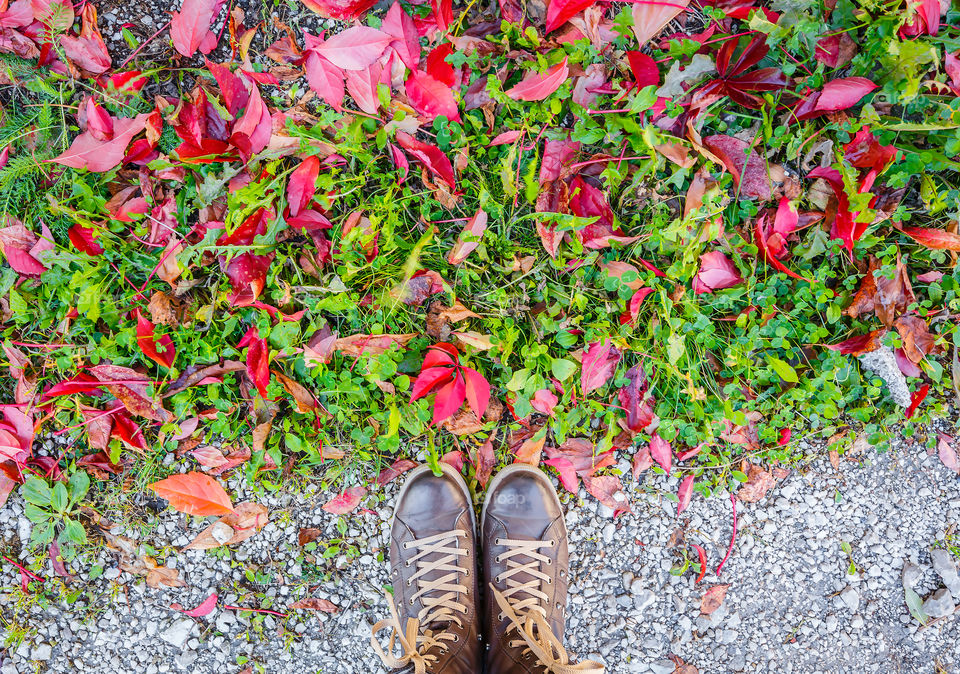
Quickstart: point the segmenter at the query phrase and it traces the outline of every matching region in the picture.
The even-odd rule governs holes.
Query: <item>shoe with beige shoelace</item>
[[[410,473],[397,500],[391,531],[390,556],[392,595],[387,595],[391,616],[373,626],[372,646],[388,667],[404,669],[415,674],[477,674],[482,671],[477,598],[475,517],[470,491],[460,474],[450,466],[441,463],[442,474],[437,478],[427,466],[421,466]],[[390,629],[389,641],[385,650],[378,640],[379,631]]]
[[[573,663],[562,642],[566,615],[569,555],[566,529],[559,500],[551,482],[539,469],[522,464],[515,464],[500,472],[490,483],[481,518],[482,573],[484,586],[488,590],[483,629],[488,645],[485,657],[487,674],[603,674],[604,666],[591,661]]]

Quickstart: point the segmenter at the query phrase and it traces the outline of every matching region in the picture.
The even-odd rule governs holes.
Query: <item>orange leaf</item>
[[[188,473],[176,475],[148,485],[157,495],[168,500],[173,508],[178,511],[199,516],[223,515],[234,512],[230,498],[217,481],[202,473],[194,471]]]

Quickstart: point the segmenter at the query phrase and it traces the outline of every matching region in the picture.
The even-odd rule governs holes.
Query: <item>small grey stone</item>
[[[52,654],[52,648],[50,644],[44,643],[40,643],[32,650],[31,659],[37,661],[46,661],[50,659]]]
[[[649,664],[649,670],[654,674],[672,674],[676,668],[674,664],[671,660],[663,659],[664,660],[659,660]]]
[[[911,561],[904,564],[902,572],[902,582],[905,587],[912,588],[917,584],[922,575],[922,569]]]
[[[860,601],[860,594],[853,588],[848,586],[846,589],[841,592],[840,597],[844,605],[852,611],[856,611],[859,607]]]
[[[960,577],[958,577],[957,568],[953,555],[947,550],[943,549],[936,549],[931,552],[931,557],[934,569],[941,578],[946,586],[954,596],[960,596]]]
[[[922,611],[932,618],[938,618],[950,615],[954,612],[955,608],[953,597],[947,588],[941,588],[935,592],[925,600],[922,606]]]
[[[184,619],[175,622],[160,634],[160,638],[176,648],[182,649],[189,638],[195,626],[194,620]]]

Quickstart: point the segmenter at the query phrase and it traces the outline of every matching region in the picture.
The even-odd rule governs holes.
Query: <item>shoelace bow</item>
[[[604,666],[592,661],[584,661],[573,665],[562,643],[553,633],[548,621],[545,606],[549,601],[549,596],[541,590],[541,583],[552,584],[552,577],[541,570],[541,564],[550,565],[553,559],[537,551],[542,547],[554,547],[555,541],[497,539],[496,544],[508,548],[496,558],[498,562],[506,562],[506,569],[495,579],[499,583],[503,583],[506,589],[501,593],[491,582],[490,587],[499,607],[502,616],[510,621],[510,628],[515,629],[519,638],[508,642],[511,648],[524,647],[524,653],[531,652],[545,669],[543,674],[604,674]],[[525,573],[529,579],[522,582],[519,577]],[[521,556],[530,559],[526,562],[520,561]]]
[[[467,574],[468,570],[460,565],[459,558],[468,554],[467,550],[459,547],[459,539],[467,535],[462,531],[450,531],[404,543],[404,549],[418,549],[417,553],[405,562],[407,567],[416,564],[417,570],[406,582],[409,587],[416,583],[419,590],[409,598],[411,605],[420,599],[422,607],[416,618],[410,617],[403,626],[392,594],[386,594],[392,617],[375,624],[372,629],[371,644],[386,666],[396,668],[413,665],[415,674],[426,674],[427,664],[438,660],[435,649],[447,650],[460,636],[441,630],[435,631],[425,628],[432,625],[453,622],[462,627],[462,620],[456,613],[467,614],[467,606],[457,601],[457,595],[467,593],[466,585],[458,582],[460,574]],[[377,639],[378,632],[388,627],[392,629],[387,650],[383,650]],[[428,581],[422,577],[435,572],[446,574]],[[394,647],[398,641],[402,650],[399,658],[393,655]],[[427,556],[436,556],[431,561],[426,560]]]

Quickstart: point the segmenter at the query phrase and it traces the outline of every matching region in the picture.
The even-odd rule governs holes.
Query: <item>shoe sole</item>
[[[540,481],[546,488],[561,515],[560,519],[565,537],[567,533],[565,521],[562,515],[562,508],[555,488],[547,476],[538,468],[525,464],[512,464],[498,473],[490,483],[485,496],[481,516],[481,527],[486,518],[487,509],[492,495],[500,484],[508,477],[517,473],[525,473]]]
[[[471,521],[474,532],[476,532],[477,527],[476,516],[473,505],[473,497],[466,482],[461,474],[453,467],[442,462],[440,465],[442,473],[452,478],[461,490],[464,495],[469,506]],[[412,470],[409,474],[396,500],[397,505],[401,502],[406,492],[416,477],[424,473],[432,471],[429,465],[424,464]],[[396,512],[395,509],[394,514],[391,518],[391,529],[395,526]]]

